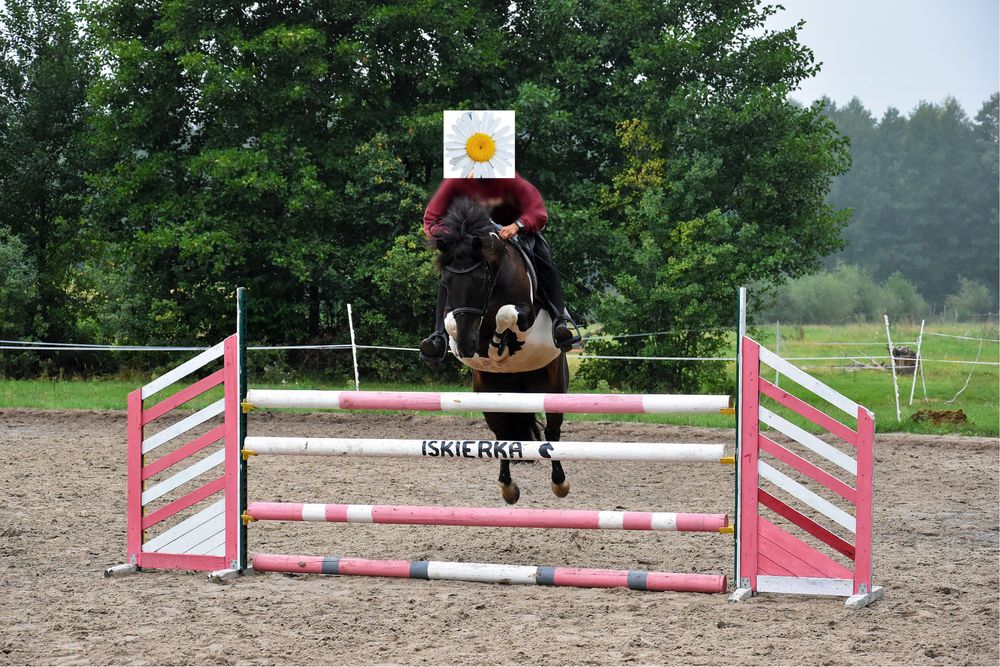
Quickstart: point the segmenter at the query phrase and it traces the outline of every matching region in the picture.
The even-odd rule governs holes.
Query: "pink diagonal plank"
[[[763,505],[791,522],[806,532],[852,560],[855,556],[855,547],[848,542],[765,491],[759,489],[759,503]]]
[[[853,504],[856,496],[855,489],[836,477],[778,444],[763,434],[759,434],[759,445],[760,449],[774,456],[778,459],[831,490],[835,492]]]
[[[857,433],[845,425],[814,407],[774,385],[761,377],[759,386],[762,393],[798,414],[839,437],[850,444],[857,446]]]
[[[143,424],[147,424],[177,407],[222,383],[224,379],[224,369],[221,369],[200,380],[144,411],[143,416]]]
[[[785,553],[782,555],[776,551],[771,551],[767,556],[787,569],[795,571],[802,571],[804,564],[811,571],[818,571],[820,575],[798,575],[802,576],[823,576],[831,578],[853,579],[855,573],[762,517],[758,517],[761,542],[765,540]]]

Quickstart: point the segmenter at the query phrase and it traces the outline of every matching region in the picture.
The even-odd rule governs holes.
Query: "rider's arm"
[[[516,202],[520,211],[519,220],[523,223],[525,232],[532,233],[539,233],[545,228],[548,216],[543,200],[537,188],[529,182],[518,175],[510,183],[511,195]]]

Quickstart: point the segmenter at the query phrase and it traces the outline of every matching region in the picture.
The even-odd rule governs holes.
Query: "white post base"
[[[870,593],[850,596],[845,602],[845,608],[858,609],[865,607],[882,598],[884,590],[882,586],[873,586]]]
[[[208,577],[209,581],[216,583],[223,583],[229,580],[234,579],[239,576],[248,576],[254,574],[253,567],[249,567],[242,571],[235,569],[226,569],[213,571],[209,573]]]
[[[111,577],[135,573],[138,569],[136,565],[132,564],[119,564],[105,569],[104,574],[105,577]]]
[[[741,602],[745,600],[750,598],[753,594],[752,589],[748,588],[737,588],[733,592],[728,599],[729,602]]]

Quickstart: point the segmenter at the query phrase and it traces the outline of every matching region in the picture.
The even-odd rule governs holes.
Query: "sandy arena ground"
[[[839,599],[765,595],[735,606],[719,595],[469,584],[453,582],[261,574],[224,585],[210,583],[202,573],[152,572],[105,580],[104,567],[123,561],[125,546],[125,414],[120,412],[0,410],[0,664],[762,664],[957,664],[998,665],[998,442],[992,439],[888,435],[877,438],[875,576],[887,592],[884,600],[858,613],[844,609]],[[711,534],[261,523],[251,526],[251,550],[279,553],[603,567],[732,574],[731,537]],[[493,462],[261,457],[251,463],[250,497],[257,500],[501,506]],[[731,512],[732,468],[706,465],[668,467],[577,463],[566,466],[573,489],[568,499],[556,500],[549,490],[547,465],[520,465],[513,469],[522,489],[521,507]],[[406,437],[488,437],[482,420],[439,416],[253,414],[252,434]],[[638,424],[569,421],[563,435],[568,440],[732,442],[732,432]]]

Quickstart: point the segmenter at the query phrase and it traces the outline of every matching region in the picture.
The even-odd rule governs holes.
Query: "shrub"
[[[954,311],[956,319],[962,320],[976,318],[986,313],[997,312],[997,301],[985,284],[960,276],[958,292],[947,297],[945,303],[949,315]]]
[[[23,241],[6,228],[0,226],[0,334],[5,338],[19,338],[32,333],[30,325],[32,320],[31,305],[37,294],[37,272]]]
[[[873,278],[856,265],[840,264],[834,270],[802,277],[788,283],[778,290],[774,303],[767,311],[759,314],[756,319],[806,323],[840,323],[848,321],[874,321],[886,314],[893,318],[918,318],[926,313],[928,305],[915,286],[897,271],[880,286]]]
[[[855,266],[842,264],[836,270],[802,277],[790,282],[780,290],[770,311],[763,316],[768,319],[806,323],[823,323],[840,322],[871,316],[876,308],[877,287],[872,279]]]
[[[886,314],[895,319],[915,319],[927,313],[927,302],[919,293],[914,284],[905,279],[901,273],[897,271],[890,276],[878,290],[877,315]]]

